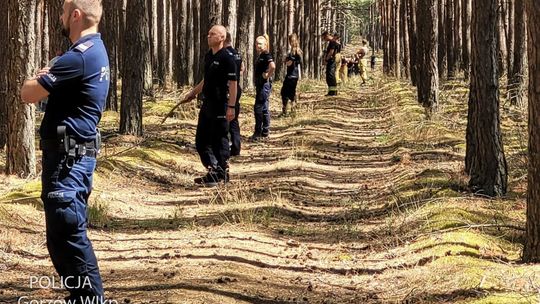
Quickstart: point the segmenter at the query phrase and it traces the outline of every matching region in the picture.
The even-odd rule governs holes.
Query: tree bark
[[[540,262],[540,8],[536,0],[526,0],[527,19],[528,27],[528,50],[529,82],[528,98],[529,104],[529,135],[528,154],[529,158],[528,165],[527,215],[523,260],[526,262]]]
[[[126,29],[130,29],[123,34],[125,48],[123,51],[123,82],[121,100],[120,133],[133,135],[142,136],[143,132],[142,101],[144,86],[145,68],[145,64],[132,64],[142,62],[146,59],[146,54],[149,53],[148,24],[148,19],[146,7],[146,0],[128,0],[126,10]]]
[[[166,74],[166,51],[167,53],[166,44],[166,6],[165,4],[166,0],[157,0],[157,24],[158,28],[157,35],[157,79],[160,86],[164,86]]]
[[[208,30],[201,29],[201,4],[200,0],[191,0],[192,6],[192,13],[193,33],[192,39],[193,43],[193,56],[190,58],[193,58],[193,65],[191,65],[193,68],[193,75],[194,83],[198,83],[202,80],[202,76],[203,70],[201,66],[205,62],[201,60],[200,51],[201,53],[201,32],[206,30],[206,34]]]
[[[438,89],[439,83],[437,61],[437,43],[438,39],[437,24],[437,0],[418,0],[417,8],[418,36],[418,49],[417,58],[419,62],[418,93],[418,100],[426,109],[430,113],[436,110],[438,105]]]
[[[252,71],[254,70],[254,65],[255,25],[255,0],[238,0],[239,7],[243,8],[239,11],[238,20],[237,45],[239,50],[243,55],[245,70],[246,71],[243,76],[241,85],[244,90],[254,88],[254,80]]]
[[[462,0],[462,62],[462,69],[464,72],[464,76],[465,80],[469,80],[470,70],[470,53],[471,49],[470,38],[470,27],[471,5],[471,0]]]
[[[438,46],[437,50],[438,54],[438,72],[439,78],[443,78],[446,70],[447,72],[447,56],[446,33],[445,20],[446,2],[447,0],[438,0]]]
[[[469,100],[468,120],[466,136],[467,145],[466,152],[466,169],[470,177],[469,185],[472,191],[481,195],[494,196],[501,196],[505,194],[507,189],[507,165],[504,153],[500,125],[497,60],[497,25],[497,0],[475,0],[473,3],[471,32],[472,36],[471,78]]]
[[[445,15],[446,18],[445,23],[446,26],[445,31],[446,41],[445,39],[447,62],[447,77],[451,78],[455,77],[455,59],[454,52],[455,54],[454,45],[454,17],[453,2],[458,0],[446,0]]]
[[[62,35],[62,24],[60,18],[62,14],[63,10],[63,6],[64,0],[47,0],[47,5],[49,21],[48,20],[49,30],[49,56],[52,57],[56,56],[64,52],[68,49],[70,43],[68,39]]]
[[[8,99],[7,73],[3,72],[0,75],[0,150],[4,148],[7,140],[7,105]],[[0,4],[0,45],[6,46],[9,42],[9,30],[8,7],[8,2],[3,0]],[[0,66],[5,67],[9,67],[8,54],[8,49],[5,47],[0,47]]]
[[[412,85],[415,86],[417,85],[418,72],[417,45],[417,37],[416,14],[416,0],[408,0],[407,6],[408,28],[409,33],[410,67],[410,73]]]
[[[514,45],[514,55],[512,68],[508,68],[510,77],[509,78],[509,94],[511,105],[521,105],[523,97],[525,93],[525,63],[526,41],[526,32],[525,9],[524,0],[515,0],[514,36],[515,40]]]
[[[200,30],[200,35],[199,62],[204,62],[204,56],[209,50],[207,37],[209,29],[214,25],[222,23],[222,10],[223,12],[222,3],[220,0],[205,0],[201,2]],[[198,70],[198,75],[197,79],[201,80],[203,76],[203,71],[204,67],[201,65],[199,65]]]
[[[236,40],[238,25],[237,27],[238,17],[238,9],[237,11],[238,4],[238,0],[228,0],[223,4],[227,4],[223,6],[224,12],[224,24],[227,28],[228,30],[231,35],[232,43],[230,43],[234,46],[238,44],[236,44]]]
[[[119,14],[118,1],[116,0],[103,0],[102,4],[103,6],[103,17],[99,27],[102,28],[102,37],[109,57],[110,71],[110,83],[109,92],[106,104],[106,110],[118,111],[118,59],[117,55],[118,51],[119,29],[119,19],[118,12]]]
[[[8,44],[8,49],[10,61],[8,68],[7,131],[6,174],[15,174],[21,177],[35,176],[36,172],[35,147],[35,105],[21,104],[20,90],[25,80],[34,76],[35,70],[35,18],[36,2],[32,0],[11,0],[8,7],[10,40]]]
[[[409,40],[409,32],[407,29],[408,23],[407,18],[408,20],[407,11],[407,0],[398,0],[401,2],[400,9],[400,32],[402,37],[401,42],[401,46],[403,57],[403,63],[402,76],[409,80],[410,77],[410,63]]]

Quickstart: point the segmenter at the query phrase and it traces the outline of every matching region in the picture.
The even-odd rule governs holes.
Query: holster
[[[78,142],[74,137],[69,135],[67,132],[66,126],[57,126],[57,138],[49,140],[43,138],[40,142],[40,149],[46,151],[52,151],[65,156],[68,166],[77,158],[84,156],[92,157],[96,158],[99,152],[101,145],[101,136],[99,130],[97,130],[96,138],[94,140],[86,142]]]

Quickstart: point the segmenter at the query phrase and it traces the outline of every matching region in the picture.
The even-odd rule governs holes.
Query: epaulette
[[[89,49],[94,45],[94,42],[90,40],[76,46],[75,49],[81,52],[82,53],[86,52]]]

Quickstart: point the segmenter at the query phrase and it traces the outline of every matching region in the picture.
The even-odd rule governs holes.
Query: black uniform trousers
[[[327,62],[326,69],[326,80],[328,87],[328,95],[337,95],[337,89],[336,68],[336,64],[335,60],[331,60]]]
[[[197,152],[198,152],[202,163],[206,168],[211,167],[215,169],[221,169],[225,170],[228,166],[228,161],[230,154],[229,140],[228,136],[229,128],[229,123],[227,122],[224,110],[217,111],[208,107],[207,105],[203,104],[199,114],[195,140]]]
[[[238,120],[240,112],[240,106],[241,90],[242,89],[238,88],[237,93],[237,100],[235,106],[235,116],[233,120],[229,124],[229,131],[231,143],[230,150],[230,156],[235,156],[240,155],[241,147],[241,138],[239,121]]]

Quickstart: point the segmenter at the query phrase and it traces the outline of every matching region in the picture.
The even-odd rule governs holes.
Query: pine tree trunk
[[[42,36],[43,30],[43,14],[44,4],[43,0],[37,0],[35,9],[34,14],[35,25],[34,29],[35,45],[34,44],[35,51],[34,66],[40,68],[42,67],[41,62],[42,58],[41,57],[42,53],[41,51],[43,47],[42,44],[43,40]]]
[[[466,138],[467,143],[466,154],[466,169],[470,176],[469,186],[474,193],[490,196],[500,196],[505,194],[507,189],[507,166],[503,147],[500,124],[497,61],[497,25],[497,0],[475,0],[473,3],[471,32],[472,36],[471,77],[469,100],[468,120]]]
[[[391,73],[390,55],[389,40],[390,33],[389,26],[389,6],[387,0],[383,0],[380,8],[381,12],[382,30],[382,37],[383,59],[383,71],[385,75],[390,75]]]
[[[201,58],[200,54],[201,50],[201,31],[206,31],[201,28],[201,0],[192,0],[192,13],[193,33],[192,42],[193,40],[193,64],[192,66],[194,70],[193,72],[194,84],[199,83],[202,79],[202,75],[203,71],[201,66],[204,61],[201,62]]]
[[[402,39],[401,42],[401,46],[403,57],[403,63],[402,76],[409,80],[410,76],[410,63],[409,40],[409,32],[407,29],[408,22],[407,9],[407,0],[398,0],[401,2],[400,9],[400,31]]]
[[[252,71],[254,70],[254,63],[255,59],[254,56],[255,34],[255,0],[238,0],[239,7],[243,8],[239,10],[238,21],[237,44],[239,50],[243,55],[243,60],[246,71],[243,76],[241,85],[244,90],[250,90],[254,88],[254,80]]]
[[[438,0],[438,50],[437,48],[438,54],[438,72],[439,78],[443,78],[445,73],[447,70],[447,55],[446,34],[445,19],[446,3],[449,0]]]
[[[195,47],[195,37],[198,37],[198,33],[195,33],[195,26],[194,15],[192,14],[193,8],[193,0],[187,0],[186,12],[187,16],[186,35],[186,45],[185,54],[186,58],[185,62],[186,62],[187,73],[186,73],[188,85],[195,85],[195,58],[196,60],[195,51],[199,49]]]
[[[158,2],[163,0],[147,0],[148,14],[148,23],[150,30],[149,29],[150,52],[152,60],[152,73],[153,77],[158,77],[158,50],[159,52],[158,43],[158,38],[159,34],[158,33],[160,30],[158,20]]]
[[[295,19],[295,11],[294,0],[287,0],[287,14],[288,18],[287,29],[287,33],[290,34],[296,31],[294,29]]]
[[[44,1],[43,19],[43,23],[42,32],[43,30],[42,40],[41,59],[42,59],[41,63],[38,65],[42,67],[46,66],[51,57],[50,58],[49,51],[49,47],[50,49],[49,42],[49,14],[48,1]]]
[[[153,71],[154,69],[152,61],[152,57],[150,42],[150,31],[152,30],[149,25],[149,21],[151,17],[151,13],[148,7],[148,2],[144,3],[145,7],[145,25],[144,30],[141,34],[143,35],[146,42],[144,52],[144,87],[143,94],[150,96],[154,96],[153,79],[154,72]],[[127,25],[127,15],[126,17],[126,26],[125,30],[131,30]],[[132,1],[128,0],[127,2]],[[127,13],[127,6],[126,11]]]
[[[222,2],[217,0],[205,0],[201,2],[200,29],[199,37],[200,41],[199,56],[199,61],[200,63],[204,62],[204,55],[209,51],[207,36],[209,31],[212,26],[217,24],[221,24],[222,10]],[[198,79],[202,79],[204,67],[201,63],[198,68]]]
[[[528,49],[529,81],[528,102],[529,100],[529,135],[528,154],[529,158],[528,165],[527,217],[524,249],[523,254],[523,260],[526,262],[532,262],[536,263],[540,262],[540,88],[540,8],[536,0],[526,0],[527,19],[528,27]]]
[[[454,0],[453,12],[454,16],[454,20],[453,33],[454,37],[453,39],[454,43],[454,47],[453,62],[455,73],[456,75],[460,67],[462,43],[461,36],[461,19],[460,17],[462,13],[460,0]]]
[[[7,73],[2,72],[0,75],[0,150],[4,148],[7,140],[7,104],[8,100]],[[8,2],[3,0],[0,4],[0,45],[6,46],[9,42]],[[9,66],[8,57],[8,48],[4,47],[0,47],[0,66],[7,67]]]
[[[123,80],[121,100],[120,133],[133,135],[142,136],[143,132],[142,101],[144,87],[145,65],[132,63],[143,62],[146,58],[146,54],[150,52],[150,48],[148,36],[148,17],[146,7],[146,0],[128,0],[126,10],[126,28],[130,29],[123,34],[124,45],[123,56]]]
[[[238,26],[237,27],[238,19],[238,0],[228,0],[226,3],[227,5],[223,7],[224,11],[224,24],[227,28],[230,34],[231,34],[232,44],[234,46],[236,46],[236,41]]]
[[[446,48],[447,64],[447,77],[451,78],[455,77],[455,59],[454,52],[455,54],[454,45],[454,19],[453,2],[458,0],[446,0],[445,14],[446,18],[445,23],[446,26],[445,31],[446,38],[445,43]]]
[[[188,49],[189,41],[187,36],[190,29],[188,29],[188,15],[190,15],[188,1],[179,1],[177,11],[178,9],[178,16],[176,33],[177,49],[175,58],[176,70],[176,80],[178,86],[189,85],[189,75],[188,71],[190,68],[188,65]]]
[[[393,22],[394,32],[393,36],[394,52],[394,58],[393,62],[394,66],[394,77],[400,77],[401,73],[401,59],[400,38],[401,34],[400,33],[400,14],[399,16],[400,8],[400,0],[393,0]]]
[[[409,39],[410,61],[410,71],[411,81],[414,87],[417,85],[418,71],[417,44],[416,7],[416,0],[408,0],[407,7],[408,23]]]
[[[437,26],[437,9],[436,0],[418,0],[417,11],[418,47],[417,59],[419,63],[418,92],[418,100],[426,109],[429,113],[435,111],[438,105],[438,89],[439,83],[437,61],[437,43],[438,39]]]
[[[523,97],[525,93],[525,63],[526,41],[526,32],[525,9],[524,0],[515,0],[514,39],[515,37],[513,67],[508,69],[510,74],[509,81],[509,92],[510,100],[512,105],[521,105]]]
[[[69,46],[69,42],[68,38],[64,37],[61,32],[62,28],[62,24],[60,18],[62,14],[63,10],[63,6],[64,0],[47,0],[47,5],[49,21],[48,20],[49,30],[49,53],[50,59],[55,56],[59,55],[63,53],[67,50]]]
[[[319,30],[321,27],[321,0],[315,0],[315,4],[316,6],[315,10],[316,14],[315,23],[315,28],[311,31],[315,32],[314,38],[315,42],[315,51],[313,54],[315,65],[313,68],[313,77],[317,79],[321,79],[322,71],[321,72],[322,61],[322,57],[321,53],[322,47],[322,42],[321,35],[319,35]]]
[[[100,23],[100,26],[103,40],[109,57],[110,75],[110,83],[109,92],[106,104],[106,110],[118,111],[118,68],[118,59],[117,55],[118,47],[117,43],[119,39],[118,28],[119,30],[118,1],[116,0],[103,0],[103,17]]]
[[[462,69],[464,72],[464,76],[465,80],[469,80],[470,68],[470,53],[471,49],[470,38],[470,26],[471,4],[471,0],[462,0],[462,11],[463,9],[462,16]]]
[[[166,44],[167,46],[166,39],[166,6],[165,4],[166,0],[157,0],[157,24],[158,28],[157,35],[157,79],[161,87],[163,87],[165,82],[166,74]]]
[[[6,174],[15,174],[21,177],[35,176],[36,172],[35,145],[35,105],[21,104],[20,91],[25,79],[32,77],[35,72],[35,15],[36,4],[34,0],[15,0],[9,2],[8,12],[9,16],[9,28],[10,40],[8,44],[8,52],[10,60],[7,70],[8,77],[7,120],[7,129]]]
[[[513,67],[514,51],[514,32],[515,24],[514,26],[515,4],[515,0],[507,0],[507,16],[506,29],[505,27],[506,32],[506,36],[507,52],[506,63],[508,70],[509,76],[511,75]],[[523,14],[525,13],[524,6],[524,2],[522,1],[521,7],[523,7],[521,13]],[[508,77],[509,85],[510,87],[510,77]]]
[[[504,0],[498,0],[497,29],[497,68],[499,77],[503,76],[505,69],[505,65],[504,65],[506,58],[506,44],[505,37],[504,24],[506,21],[503,2]]]
[[[166,88],[172,79],[173,71],[173,53],[175,36],[174,34],[172,17],[173,1],[171,0],[167,0],[167,9],[166,13],[167,27],[167,48],[166,65],[167,71],[166,69],[165,86]],[[177,17],[175,15],[175,20]]]

